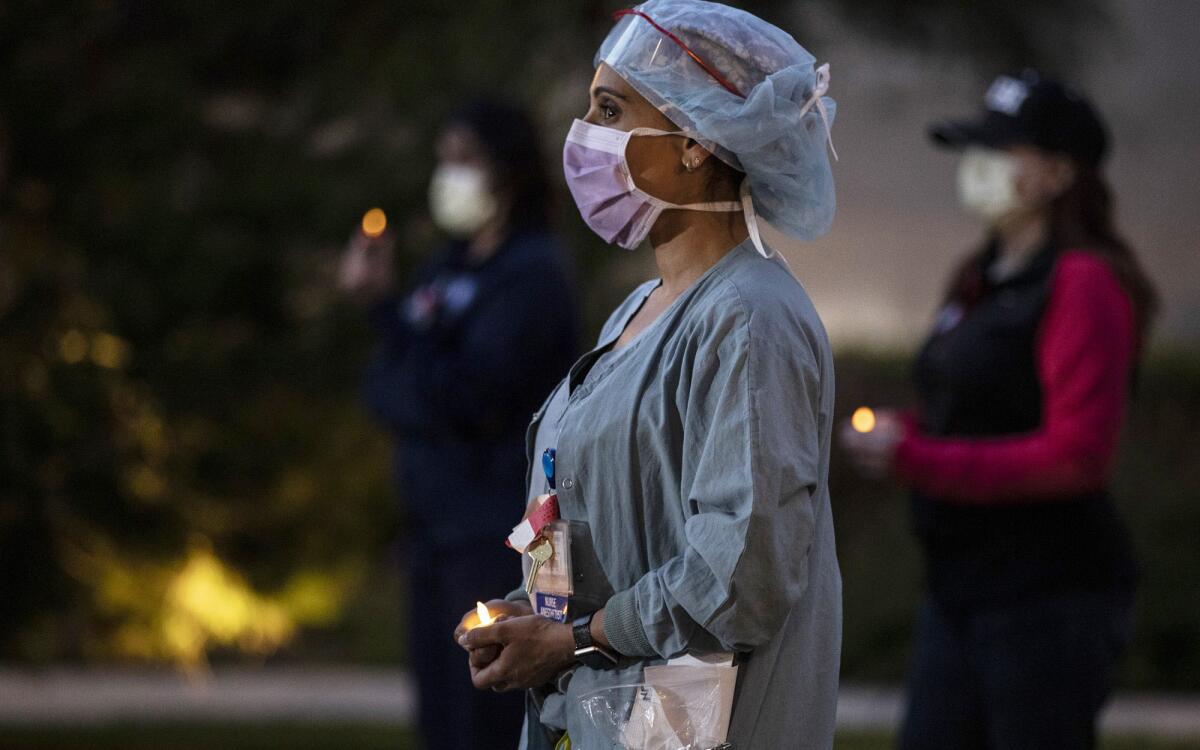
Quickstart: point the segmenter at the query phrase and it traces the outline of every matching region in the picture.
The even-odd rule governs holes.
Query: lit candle
[[[481,602],[477,602],[476,613],[479,621],[469,629],[473,629],[476,627],[485,627],[494,623],[495,619],[490,613],[486,606]]]
[[[379,208],[372,208],[364,214],[361,224],[362,233],[369,238],[376,238],[383,234],[387,226],[387,218],[385,212]]]
[[[865,407],[861,407],[855,410],[851,418],[851,425],[854,430],[860,433],[866,433],[872,431],[876,425],[876,418],[872,409]]]

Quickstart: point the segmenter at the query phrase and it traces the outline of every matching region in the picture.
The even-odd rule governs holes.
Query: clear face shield
[[[684,132],[732,167],[742,170],[741,164],[733,152],[706,138],[695,129],[691,117],[659,95],[653,88],[642,83],[643,78],[673,87],[704,87],[716,84],[733,96],[744,100],[744,93],[676,35],[661,26],[641,10],[627,9],[613,13],[618,22],[596,57],[597,66],[603,62],[620,74],[629,84]]]

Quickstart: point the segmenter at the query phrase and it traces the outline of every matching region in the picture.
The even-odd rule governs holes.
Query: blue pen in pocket
[[[555,476],[555,464],[556,450],[553,448],[547,448],[544,452],[542,458],[542,465],[546,480],[546,493],[551,493],[556,489]]]

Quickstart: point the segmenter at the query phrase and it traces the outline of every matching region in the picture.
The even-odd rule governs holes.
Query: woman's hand
[[[877,410],[874,428],[866,432],[858,432],[848,419],[839,426],[838,434],[842,449],[846,452],[857,471],[870,478],[881,479],[891,476],[896,449],[904,436],[904,427],[897,413],[891,410]]]
[[[532,606],[527,600],[513,601],[502,599],[492,599],[485,603],[490,614],[497,619],[502,619],[533,614]],[[473,608],[465,612],[454,632],[454,639],[457,643],[465,633],[477,626],[479,621],[476,608]]]
[[[536,687],[550,682],[564,669],[574,663],[574,640],[570,625],[557,623],[544,617],[530,614],[506,619],[489,626],[475,628],[463,634],[459,639],[459,644],[473,653],[482,649],[499,648],[499,654],[486,665],[477,666],[473,657],[470,670],[472,681],[476,688],[503,691]]]
[[[390,291],[393,285],[395,238],[391,232],[385,232],[377,237],[370,237],[356,230],[345,247],[338,268],[338,288],[352,298],[365,304],[370,304],[380,299]]]
[[[528,601],[524,600],[515,602],[502,599],[492,599],[485,604],[488,610],[497,621],[504,619],[532,614],[532,608]],[[496,659],[500,652],[499,646],[490,646],[472,650],[464,647],[468,652],[470,666],[477,668],[483,668]],[[464,614],[459,624],[454,631],[454,639],[461,644],[460,640],[465,633],[478,626],[479,620],[476,609],[472,609]]]

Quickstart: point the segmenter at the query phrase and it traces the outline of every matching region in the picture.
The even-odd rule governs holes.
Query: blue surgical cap
[[[606,63],[680,129],[726,163],[744,172],[756,211],[776,228],[798,239],[813,239],[828,231],[835,211],[834,183],[826,148],[828,134],[822,113],[831,125],[836,105],[829,97],[819,97],[820,108],[809,102],[815,92],[823,93],[828,79],[820,80],[813,56],[784,31],[745,11],[703,0],[649,0],[634,8],[674,35],[740,93],[730,91],[646,18],[632,14],[621,16],[596,55],[595,64]]]

